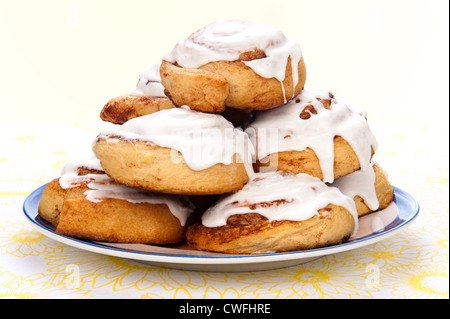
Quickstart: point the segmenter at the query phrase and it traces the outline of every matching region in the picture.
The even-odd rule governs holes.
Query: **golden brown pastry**
[[[255,119],[246,130],[256,147],[256,156],[255,171],[281,170],[296,173],[306,173],[319,178],[325,182],[332,182],[337,178],[344,176],[360,169],[366,169],[377,147],[377,143],[368,125],[365,115],[353,110],[346,105],[335,100],[333,94],[327,90],[304,90],[296,98],[287,104],[275,109],[255,113]]]
[[[245,133],[241,130],[237,129],[220,115],[203,113],[180,108],[174,108],[130,120],[124,124],[113,129],[103,131],[93,144],[93,150],[106,173],[115,180],[125,185],[166,193],[192,195],[219,194],[236,191],[243,187],[253,172],[251,164],[253,147]]]
[[[358,220],[354,202],[348,197],[343,195],[338,189],[329,187],[318,179],[305,174],[294,175],[289,173],[275,172],[257,174],[242,190],[221,199],[204,213],[202,221],[189,226],[186,236],[187,243],[194,249],[236,254],[251,254],[279,252],[310,249],[342,243],[350,238],[357,228]]]
[[[112,242],[158,244],[176,243],[184,241],[188,218],[193,210],[193,206],[187,198],[147,192],[118,184],[101,171],[99,163],[94,158],[87,161],[69,163],[64,169],[60,178],[55,179],[48,184],[44,190],[38,208],[38,212],[41,217],[56,226],[56,232],[63,235],[89,240]]]
[[[100,202],[96,203],[87,200],[85,196],[81,195],[70,195],[65,198],[60,220],[55,231],[66,236],[98,241],[122,243],[167,244],[178,243],[184,241],[186,226],[181,226],[178,219],[173,215],[165,204],[132,203],[125,200],[111,198],[105,199]]]
[[[149,144],[143,141],[132,141],[125,139],[109,137],[111,138],[100,138],[95,142],[93,149],[96,155],[100,160],[107,174],[119,182],[126,185],[165,193],[193,195],[208,194],[218,194],[236,191],[242,188],[249,179],[244,165],[240,160],[239,155],[234,155],[232,163],[226,165],[219,163],[202,170],[193,170],[186,163],[181,153],[172,149]],[[114,138],[118,142],[111,142]]]
[[[43,191],[38,207],[38,214],[44,219],[54,225],[58,225],[60,216],[65,198],[73,193],[76,195],[82,194],[89,189],[87,186],[87,182],[96,177],[104,176],[104,172],[99,163],[95,158],[89,158],[82,161],[74,161],[66,164],[61,174],[66,178],[71,175],[65,175],[68,174],[72,174],[72,177],[76,176],[80,177],[83,176],[87,176],[85,180],[82,179],[74,181],[74,185],[69,185],[69,183],[65,183],[64,188],[60,186],[60,178],[56,178],[49,182]],[[89,176],[93,176],[93,178],[89,178]],[[71,186],[77,186],[75,187],[69,187]]]
[[[161,84],[160,71],[160,63],[140,72],[139,79],[135,90],[131,93],[112,98],[106,103],[101,111],[100,116],[102,120],[116,124],[122,124],[133,118],[154,113],[164,109],[174,108],[175,106],[165,94],[163,85]]]
[[[186,105],[194,110],[203,112],[220,113],[225,110],[225,100],[229,93],[229,85],[227,80],[219,74],[214,73],[197,69],[184,69],[166,61],[161,64],[161,74],[162,82],[166,90],[166,94],[168,95],[175,105],[181,106]]]
[[[324,180],[324,176],[321,167],[319,159],[314,151],[310,148],[306,148],[304,151],[287,151],[271,154],[269,156],[264,162],[256,161],[254,166],[256,171],[264,171],[265,166],[269,168],[275,164],[278,170],[290,172],[297,174],[300,173],[305,173]],[[356,171],[360,169],[360,163],[358,158],[353,149],[346,140],[339,136],[333,138],[334,147],[333,150],[334,154],[333,165],[333,180]],[[374,152],[372,148],[371,156],[373,156]]]
[[[59,184],[59,178],[56,178],[47,184],[43,191],[39,204],[38,209],[38,213],[40,217],[54,225],[58,225],[60,217],[61,212],[63,207],[64,199],[72,193],[81,194],[88,189],[86,185],[79,184],[79,187],[75,187],[67,189],[63,189]]]
[[[167,96],[163,97],[155,96],[137,96],[130,94],[126,94],[114,98],[107,102],[101,111],[100,118],[104,121],[116,124],[122,124],[133,118],[151,114],[166,109],[174,108],[175,106]],[[232,123],[236,127],[245,127],[253,120],[253,112],[246,110],[227,108],[220,114],[225,118]]]
[[[298,94],[303,89],[306,79],[306,69],[300,46],[295,42],[288,39],[278,30],[271,26],[240,21],[218,21],[202,28],[177,44],[172,52],[163,57],[160,71],[161,81],[165,88],[167,94],[177,106],[187,105],[192,109],[205,112],[222,112],[227,107],[243,109],[262,110],[270,109],[282,105]]]
[[[168,97],[150,96],[137,96],[130,94],[125,94],[120,96],[113,98],[106,103],[100,113],[100,118],[104,121],[116,124],[122,124],[133,118],[154,113],[164,109],[174,108],[175,106]]]

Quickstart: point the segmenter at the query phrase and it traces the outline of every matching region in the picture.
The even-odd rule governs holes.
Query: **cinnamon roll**
[[[188,244],[195,249],[235,254],[250,254],[279,252],[310,249],[341,243],[349,239],[356,231],[358,227],[358,218],[355,205],[351,198],[343,195],[337,188],[328,186],[318,179],[306,174],[295,174],[279,172],[257,173],[243,189],[233,194],[225,196],[203,214],[201,222],[195,223],[188,227],[186,238]]]
[[[114,124],[122,124],[133,118],[139,117],[157,112],[164,109],[169,109],[175,107],[168,97],[142,96],[136,96],[129,94],[125,94],[120,96],[112,98],[106,103],[101,111],[100,116],[101,119],[106,122],[110,122]]]
[[[173,50],[163,57],[160,72],[161,80],[167,94],[177,106],[187,105],[192,109],[205,112],[222,112],[227,107],[257,110],[270,109],[284,104],[298,94],[303,89],[306,79],[306,69],[300,46],[297,42],[287,39],[281,31],[270,25],[240,21],[229,20],[212,23],[200,29],[185,39],[177,43]]]
[[[107,176],[102,169],[98,160],[93,158],[87,160],[70,162],[65,166],[60,177],[55,179],[48,184],[44,190],[38,208],[38,212],[41,217],[56,226],[56,232],[63,235],[84,239],[109,242],[160,244],[176,243],[184,241],[188,218],[195,208],[187,197],[153,193],[125,186],[117,183]]]
[[[271,110],[256,112],[255,119],[246,130],[257,149],[256,156],[255,171],[281,170],[296,173],[307,173],[326,182],[332,182],[336,179],[358,170],[364,170],[368,168],[371,159],[377,147],[377,142],[370,129],[365,115],[350,108],[345,104],[336,101],[332,93],[326,90],[303,90],[295,99],[283,106]]]
[[[100,118],[104,121],[116,124],[122,124],[133,118],[154,113],[164,109],[174,108],[175,106],[168,97],[164,94],[164,88],[161,83],[160,72],[160,63],[150,68],[143,70],[140,74],[138,83],[135,90],[131,93],[112,98],[105,104],[100,114]]]
[[[96,139],[93,145],[93,150],[106,173],[112,178],[120,183],[130,186],[166,193],[193,195],[220,194],[235,191],[241,189],[253,174],[252,161],[254,154],[253,146],[248,137],[241,129],[234,128],[232,124],[220,115],[198,112],[183,108],[174,108],[133,119],[119,126],[102,131]]]

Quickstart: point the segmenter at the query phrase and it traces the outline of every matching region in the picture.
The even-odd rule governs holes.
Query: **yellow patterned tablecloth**
[[[137,262],[85,251],[53,241],[37,232],[26,222],[22,212],[22,205],[27,195],[38,187],[59,176],[62,166],[69,161],[91,152],[91,143],[104,123],[96,123],[85,125],[33,123],[29,124],[0,124],[0,298],[233,298],[449,298],[448,258],[449,228],[448,126],[424,126],[412,124],[371,124],[380,146],[374,159],[388,172],[391,183],[408,192],[419,201],[421,209],[416,221],[397,235],[368,246],[320,258],[311,262],[291,267],[267,271],[230,273],[197,272],[155,267]]]

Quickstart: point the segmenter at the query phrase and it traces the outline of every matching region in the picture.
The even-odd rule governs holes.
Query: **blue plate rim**
[[[417,200],[411,195],[398,187],[394,186],[394,201],[399,208],[399,213],[395,220],[386,226],[383,230],[350,240],[342,244],[307,250],[275,253],[232,255],[197,255],[169,254],[153,252],[146,252],[126,249],[110,246],[102,243],[74,238],[59,234],[36,220],[38,216],[37,207],[43,191],[47,184],[44,184],[31,192],[24,201],[23,206],[23,212],[28,222],[32,224],[39,231],[50,232],[52,235],[52,239],[62,242],[68,245],[72,242],[89,247],[97,248],[103,250],[95,252],[109,255],[108,252],[121,252],[127,254],[126,258],[133,258],[138,256],[161,257],[168,258],[164,261],[170,262],[170,259],[182,260],[193,259],[203,260],[207,259],[220,260],[231,259],[251,259],[281,257],[307,258],[313,255],[318,256],[331,254],[364,246],[364,242],[371,242],[377,239],[381,238],[380,240],[396,232],[402,228],[410,224],[418,215],[420,210],[420,206]],[[399,219],[400,214],[405,218]],[[406,205],[411,209],[404,209]],[[35,215],[30,214],[31,210]],[[54,237],[59,238],[60,240],[53,238]],[[34,201],[38,201],[36,205]]]

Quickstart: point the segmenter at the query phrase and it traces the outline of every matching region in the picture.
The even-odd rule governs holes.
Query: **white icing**
[[[68,163],[64,166],[59,179],[59,183],[62,188],[66,189],[79,186],[81,183],[86,182],[88,189],[83,193],[89,201],[97,203],[106,198],[111,198],[125,200],[131,203],[165,204],[173,215],[180,221],[181,226],[185,225],[188,217],[193,211],[194,207],[187,199],[180,196],[168,195],[150,192],[130,187],[117,183],[103,172],[100,162],[97,158],[93,157],[88,159],[76,160]],[[99,173],[91,173],[84,175],[79,175],[79,170],[80,166],[89,169],[94,169],[100,171]]]
[[[246,130],[256,148],[256,158],[261,161],[265,161],[270,154],[286,151],[300,151],[310,148],[315,152],[319,160],[325,182],[334,182],[334,136],[340,136],[348,142],[357,155],[363,171],[368,168],[371,157],[371,146],[376,151],[377,143],[370,129],[364,114],[356,112],[343,103],[339,103],[332,97],[330,109],[326,109],[318,99],[330,99],[330,92],[326,90],[303,90],[298,96],[284,106],[269,110],[256,113],[255,120]],[[318,114],[311,114],[310,118],[305,120],[300,118],[300,114],[307,105],[312,105]]]
[[[72,160],[71,162],[66,163],[62,170],[62,175],[75,172],[77,173],[79,168],[85,168],[89,170],[94,170],[98,171],[103,172],[103,169],[101,165],[99,160],[94,156],[89,157],[81,159]]]
[[[136,87],[135,91],[131,92],[131,95],[138,96],[148,96],[161,97],[165,97],[164,88],[161,82],[160,73],[160,62],[159,64],[144,70],[140,72],[139,76],[139,80]]]
[[[94,179],[100,181],[104,182],[108,182],[112,181],[104,172],[102,166],[101,168],[100,162],[96,157],[92,156],[87,158],[72,160],[74,161],[69,162],[63,167],[59,181],[60,186],[64,189],[75,187],[79,185],[83,182],[88,182]],[[100,172],[97,174],[90,173],[85,175],[79,175],[79,168],[85,168],[89,170],[95,170]]]
[[[319,179],[306,174],[283,174],[280,172],[268,172],[266,173],[258,173],[239,191],[235,193],[224,197],[211,207],[203,214],[202,221],[203,225],[207,227],[218,227],[226,225],[228,218],[232,215],[238,214],[257,213],[265,217],[270,221],[288,220],[295,221],[302,221],[307,220],[319,214],[319,210],[330,204],[345,207],[354,218],[355,222],[355,228],[354,232],[356,232],[358,227],[358,217],[354,201],[341,193],[338,188],[328,186]],[[248,206],[252,204],[265,203],[284,200],[281,204],[271,206],[263,205],[257,207],[253,210]]]
[[[183,107],[164,110],[148,115],[132,119],[121,125],[102,131],[98,137],[113,142],[119,137],[131,140],[138,140],[153,143],[161,147],[171,148],[181,153],[186,164],[193,170],[203,170],[219,163],[226,165],[233,163],[233,154],[238,154],[247,171],[249,176],[253,174],[252,161],[254,154],[254,148],[246,133],[238,128],[234,128],[232,124],[219,114],[214,114],[198,112]],[[171,160],[177,160],[174,156]]]
[[[352,198],[356,196],[360,196],[364,201],[369,208],[373,211],[377,210],[379,207],[379,203],[376,192],[375,187],[375,181],[376,177],[375,172],[373,169],[373,164],[371,161],[370,165],[370,169],[366,169],[365,171],[359,170],[348,175],[338,178],[330,185],[338,188],[342,193]]]
[[[253,23],[244,21],[230,20],[225,20],[212,23],[200,29],[187,38],[182,40],[177,43],[172,51],[163,57],[164,60],[174,63],[186,68],[197,68],[210,62],[217,61],[233,61],[238,60],[241,53],[247,52],[259,49],[265,52],[265,58],[248,61],[242,61],[248,66],[261,76],[267,78],[275,78],[281,82],[284,80],[288,58],[291,57],[292,68],[294,87],[298,84],[298,64],[302,56],[302,52],[300,46],[297,42],[290,40],[279,30],[271,25],[259,23]],[[286,100],[293,98],[284,96]],[[284,89],[282,82],[281,84],[284,92]]]

